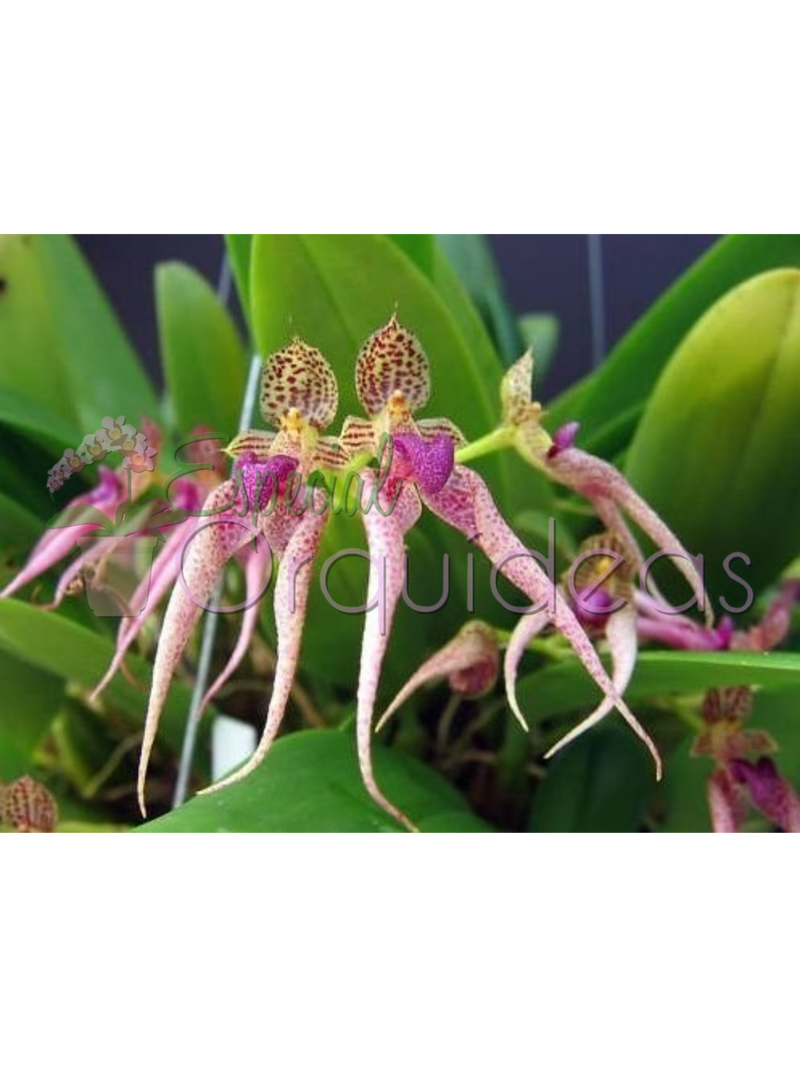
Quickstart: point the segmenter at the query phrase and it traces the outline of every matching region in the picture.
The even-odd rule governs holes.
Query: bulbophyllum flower
[[[0,822],[18,832],[54,832],[58,821],[58,808],[55,800],[45,786],[26,775],[6,785],[0,784]]]
[[[605,527],[617,536],[625,547],[627,559],[638,567],[644,562],[640,548],[628,525],[625,514],[649,536],[659,549],[670,556],[674,564],[687,581],[704,613],[709,626],[713,625],[713,611],[705,591],[702,577],[683,545],[655,511],[639,496],[621,472],[605,461],[575,446],[579,423],[571,423],[557,430],[551,438],[541,426],[542,408],[532,397],[534,363],[532,353],[528,352],[509,369],[502,384],[503,424],[499,432],[506,435],[525,460],[544,472],[549,477],[588,499]]]
[[[585,632],[566,601],[504,520],[482,478],[469,468],[454,463],[454,447],[464,438],[448,419],[415,420],[415,413],[430,396],[430,373],[427,357],[416,338],[393,318],[367,340],[359,356],[356,369],[357,394],[370,419],[347,419],[342,432],[342,446],[352,456],[365,453],[385,457],[384,433],[390,435],[393,445],[377,479],[373,471],[365,471],[365,480],[376,506],[364,509],[363,516],[371,560],[369,587],[370,602],[380,591],[383,611],[366,614],[357,700],[357,728],[359,763],[368,793],[386,811],[412,830],[414,825],[382,793],[373,775],[371,747],[372,724],[380,673],[395,610],[402,588],[405,564],[404,537],[419,518],[423,505],[477,544],[495,566],[532,601],[567,639],[609,702],[630,716]]]
[[[465,624],[458,634],[422,664],[400,690],[377,724],[376,730],[380,730],[400,706],[422,686],[446,679],[452,692],[470,699],[478,698],[491,690],[496,683],[499,674],[500,658],[499,645],[495,629],[478,619]]]
[[[611,678],[616,692],[624,694],[632,677],[638,652],[637,617],[633,591],[634,568],[625,556],[626,546],[616,534],[606,532],[587,539],[582,545],[574,567],[570,570],[564,591],[577,617],[591,635],[605,638],[612,660]],[[522,616],[510,637],[505,658],[505,682],[507,698],[517,717],[522,717],[515,693],[518,665],[528,645],[551,621],[543,612]],[[609,697],[547,751],[547,759],[598,723],[614,709],[615,703]],[[654,742],[633,714],[624,706],[619,708],[625,720],[642,740],[653,756],[659,778],[661,774],[661,759]]]
[[[708,797],[713,831],[718,832],[738,832],[745,818],[750,804],[775,825],[785,832],[800,832],[800,799],[790,784],[780,775],[774,761],[768,756],[778,748],[770,735],[763,731],[745,729],[743,723],[752,710],[752,692],[748,687],[741,686],[709,691],[703,703],[702,716],[705,726],[693,744],[692,755],[710,757],[717,764],[708,781]]]
[[[235,476],[210,493],[202,510],[212,518],[199,521],[182,552],[179,579],[172,591],[157,649],[139,767],[138,795],[143,814],[146,770],[170,682],[200,611],[207,606],[226,563],[235,555],[254,551],[250,543],[260,535],[263,547],[279,557],[274,598],[277,639],[277,660],[264,731],[256,751],[243,767],[205,791],[213,792],[246,776],[263,760],[277,734],[286,709],[297,666],[314,559],[327,518],[324,492],[307,486],[306,479],[314,469],[342,463],[335,441],[319,434],[335,417],[339,392],[330,366],[319,352],[297,339],[266,362],[262,375],[261,410],[266,422],[277,425],[277,432],[247,431],[236,438],[228,450],[236,459]],[[256,603],[247,606],[254,614],[246,625],[252,633]],[[262,573],[270,564],[261,559]],[[240,656],[241,643],[232,656]]]

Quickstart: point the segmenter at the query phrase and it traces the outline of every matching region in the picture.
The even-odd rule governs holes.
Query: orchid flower
[[[503,423],[497,434],[514,446],[524,459],[554,480],[587,498],[605,527],[619,538],[626,550],[626,557],[640,565],[643,561],[641,550],[628,525],[624,513],[664,552],[669,555],[688,583],[705,615],[709,626],[713,625],[713,613],[700,575],[680,541],[659,516],[636,492],[621,472],[607,462],[576,447],[574,443],[579,427],[579,423],[571,423],[557,430],[551,438],[541,426],[542,406],[532,398],[534,362],[530,350],[507,371],[502,384]]]
[[[414,825],[381,792],[373,776],[371,748],[372,722],[381,668],[404,575],[404,537],[421,515],[422,505],[474,541],[496,567],[504,567],[504,573],[569,640],[579,658],[604,693],[606,701],[633,720],[571,608],[502,517],[483,479],[475,471],[454,463],[454,446],[464,440],[459,430],[446,419],[416,420],[413,413],[427,402],[431,391],[428,359],[416,338],[393,317],[367,340],[357,360],[356,390],[369,419],[347,419],[340,440],[349,455],[381,453],[384,433],[393,437],[392,465],[384,467],[377,480],[371,471],[365,472],[377,506],[365,509],[363,516],[370,556],[370,598],[382,586],[384,612],[366,614],[357,700],[358,755],[363,779],[370,795],[382,808],[412,830]],[[658,753],[652,748],[660,772]]]
[[[246,776],[263,760],[277,734],[286,709],[298,662],[311,576],[310,563],[316,555],[327,516],[323,507],[324,493],[304,484],[309,474],[318,467],[342,463],[335,441],[319,434],[334,419],[339,398],[336,380],[328,363],[318,351],[296,339],[266,362],[262,376],[261,409],[265,421],[277,426],[277,433],[252,430],[239,435],[228,450],[236,459],[236,476],[210,493],[203,509],[214,518],[198,525],[182,557],[181,580],[173,588],[159,637],[139,768],[138,795],[143,814],[146,771],[169,684],[201,608],[207,604],[228,561],[260,534],[280,560],[274,596],[274,609],[278,641],[276,669],[263,735],[255,752],[243,767],[205,791],[210,793]]]
[[[800,832],[800,798],[788,782],[781,777],[774,762],[767,754],[774,752],[777,747],[770,735],[763,731],[743,729],[743,723],[752,710],[752,691],[746,685],[709,691],[702,706],[704,728],[695,741],[691,754],[712,758],[717,764],[708,781],[708,797],[713,830],[717,832],[737,832],[745,819],[749,802],[773,823],[786,832]]]
[[[605,636],[612,661],[612,682],[617,693],[624,693],[632,677],[638,652],[637,617],[632,588],[633,569],[624,556],[625,546],[617,535],[606,533],[586,539],[577,558],[580,564],[571,576],[569,586],[565,591],[577,617],[590,633]],[[521,717],[515,691],[518,665],[528,645],[551,620],[541,615],[523,615],[509,639],[504,664],[506,692],[509,703],[517,716]],[[545,756],[549,758],[579,736],[597,724],[613,710],[614,704],[608,699],[550,748]],[[660,757],[653,741],[630,711],[620,709],[625,719],[652,753],[660,774]]]
[[[0,593],[0,597],[10,596],[65,558],[71,553],[80,537],[99,528],[99,522],[87,522],[74,526],[48,529],[33,548],[25,565],[20,572]],[[101,479],[94,488],[74,498],[70,504],[70,508],[89,507],[95,508],[113,522],[118,507],[127,499],[127,484],[122,475],[101,466],[99,473]]]
[[[456,636],[424,662],[404,685],[380,719],[376,727],[376,731],[381,729],[401,705],[422,686],[446,678],[453,693],[472,699],[482,696],[493,688],[499,675],[499,645],[495,629],[480,620],[474,620],[465,624]]]

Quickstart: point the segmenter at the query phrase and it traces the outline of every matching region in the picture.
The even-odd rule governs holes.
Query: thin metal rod
[[[602,242],[602,235],[587,235],[589,289],[592,341],[592,365],[597,368],[604,360],[606,353],[607,335],[606,322],[605,286]]]
[[[199,727],[199,713],[203,696],[207,689],[219,614],[216,610],[221,597],[223,582],[220,578],[209,603],[204,622],[194,688],[184,733],[176,783],[172,805],[173,809],[181,805],[186,798]],[[247,381],[240,414],[239,432],[243,432],[252,425],[259,385],[262,362],[258,353],[251,357]],[[224,291],[224,269],[220,276],[219,292]]]

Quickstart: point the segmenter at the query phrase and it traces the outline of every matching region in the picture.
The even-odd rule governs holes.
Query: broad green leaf
[[[351,735],[332,731],[303,731],[279,740],[261,766],[246,779],[216,794],[196,797],[175,811],[141,827],[139,832],[402,832],[402,828],[378,808],[367,795],[360,778]],[[485,832],[490,828],[469,810],[460,794],[432,770],[399,752],[377,745],[375,755],[376,776],[387,795],[410,816],[421,830],[429,832]]]
[[[433,275],[434,263],[435,244],[433,235],[425,234],[408,234],[396,235],[388,235],[391,239],[417,266],[421,271],[429,277]]]
[[[555,757],[548,766],[546,778],[535,793],[528,828],[530,832],[634,832],[639,830],[653,786],[652,766],[645,750],[632,735],[614,727],[603,727],[581,738]]]
[[[726,575],[723,562],[733,552],[745,553],[751,562],[733,561],[730,567],[757,592],[773,580],[800,550],[800,469],[793,447],[800,422],[800,270],[788,269],[765,273],[734,289],[704,315],[673,356],[647,406],[630,449],[627,470],[633,484],[676,532],[690,551],[705,555],[707,588],[739,609],[746,600],[746,589]]]
[[[524,349],[531,348],[535,359],[535,384],[539,386],[545,378],[555,356],[558,345],[560,333],[560,326],[559,321],[555,316],[548,314],[529,314],[521,317],[518,321],[518,327]]]
[[[668,289],[623,337],[598,371],[570,390],[551,406],[548,426],[553,427],[575,419],[581,421],[584,446],[594,449],[594,435],[610,420],[645,401],[673,352],[700,317],[734,286],[762,272],[781,267],[800,266],[800,235],[728,235],[721,239]]]
[[[241,306],[247,321],[251,321],[250,292],[250,279],[252,244],[253,235],[226,234],[225,239],[227,250],[238,292]]]
[[[199,273],[182,263],[166,263],[156,270],[155,287],[160,343],[170,406],[179,431],[186,434],[201,425],[233,435],[237,429],[245,381],[245,363],[243,346],[230,315],[220,303],[213,289]]]
[[[0,779],[8,780],[31,771],[33,754],[59,709],[63,691],[63,681],[56,675],[34,668],[5,651],[0,651],[0,761]]]
[[[58,333],[40,257],[41,238],[25,235],[5,235],[0,238],[0,389],[35,403],[69,425],[71,433],[77,434],[80,424],[65,358],[64,348]]]
[[[757,653],[731,652],[662,652],[646,651],[639,655],[634,677],[626,693],[626,699],[635,710],[635,700],[658,695],[699,692],[709,688],[732,685],[755,685],[772,688],[800,684],[800,654],[785,652]],[[600,699],[599,691],[577,660],[571,659],[527,675],[517,684],[520,704],[527,720],[531,722],[594,706]]]
[[[437,235],[438,242],[480,315],[493,340],[496,347],[506,364],[514,362],[522,353],[524,346],[517,321],[506,299],[502,283],[489,242],[484,235]]]
[[[77,442],[86,434],[96,431],[104,416],[124,414],[137,426],[143,416],[156,417],[158,408],[153,389],[118,321],[75,243],[65,235],[7,236],[0,247],[0,277],[6,276],[7,285],[0,306],[0,351],[14,352],[14,359],[0,359],[0,386],[31,400],[76,426]]]
[[[115,647],[107,638],[58,613],[39,609],[21,601],[7,599],[0,601],[0,649],[23,662],[90,690],[101,680],[113,656]],[[129,655],[126,660],[131,673],[141,688],[136,689],[121,673],[112,681],[103,697],[103,702],[121,710],[132,723],[141,724],[144,720],[152,668],[137,655]],[[179,749],[189,702],[189,694],[184,684],[175,681],[172,688],[160,730],[160,739],[173,750]]]
[[[78,436],[74,427],[70,421],[64,419],[35,400],[6,389],[0,389],[0,423],[10,427],[21,435],[41,445],[52,454],[51,466],[61,457],[65,448],[77,449],[86,434]],[[42,475],[42,484],[47,470],[35,473]]]

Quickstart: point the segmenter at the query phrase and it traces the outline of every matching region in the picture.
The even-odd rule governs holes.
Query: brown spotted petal
[[[371,420],[353,416],[348,416],[344,422],[339,439],[341,448],[348,458],[352,459],[360,455],[375,455],[377,450],[379,434],[375,424]]]
[[[428,402],[430,395],[430,371],[427,357],[416,337],[398,323],[397,316],[393,315],[387,324],[371,335],[364,345],[358,357],[356,368],[356,388],[359,399],[365,411],[373,417],[378,416],[394,396],[399,393],[411,411],[421,408]]]
[[[266,363],[262,375],[260,402],[262,415],[267,423],[278,426],[291,409],[296,409],[310,425],[319,430],[328,426],[335,417],[338,404],[338,388],[334,372],[320,351],[296,337],[283,349],[272,355]]]
[[[455,637],[421,665],[399,692],[377,724],[379,731],[399,707],[422,686],[446,678],[452,691],[469,698],[476,698],[490,691],[495,685],[499,671],[499,647],[494,629],[481,621],[477,620],[465,624]]]
[[[268,431],[262,431],[249,429],[238,434],[231,442],[225,451],[234,458],[249,457],[262,461],[269,457],[276,437],[275,433]]]
[[[55,800],[46,788],[27,775],[16,780],[6,787],[0,787],[0,821],[20,832],[54,832],[58,819],[58,810]]]

